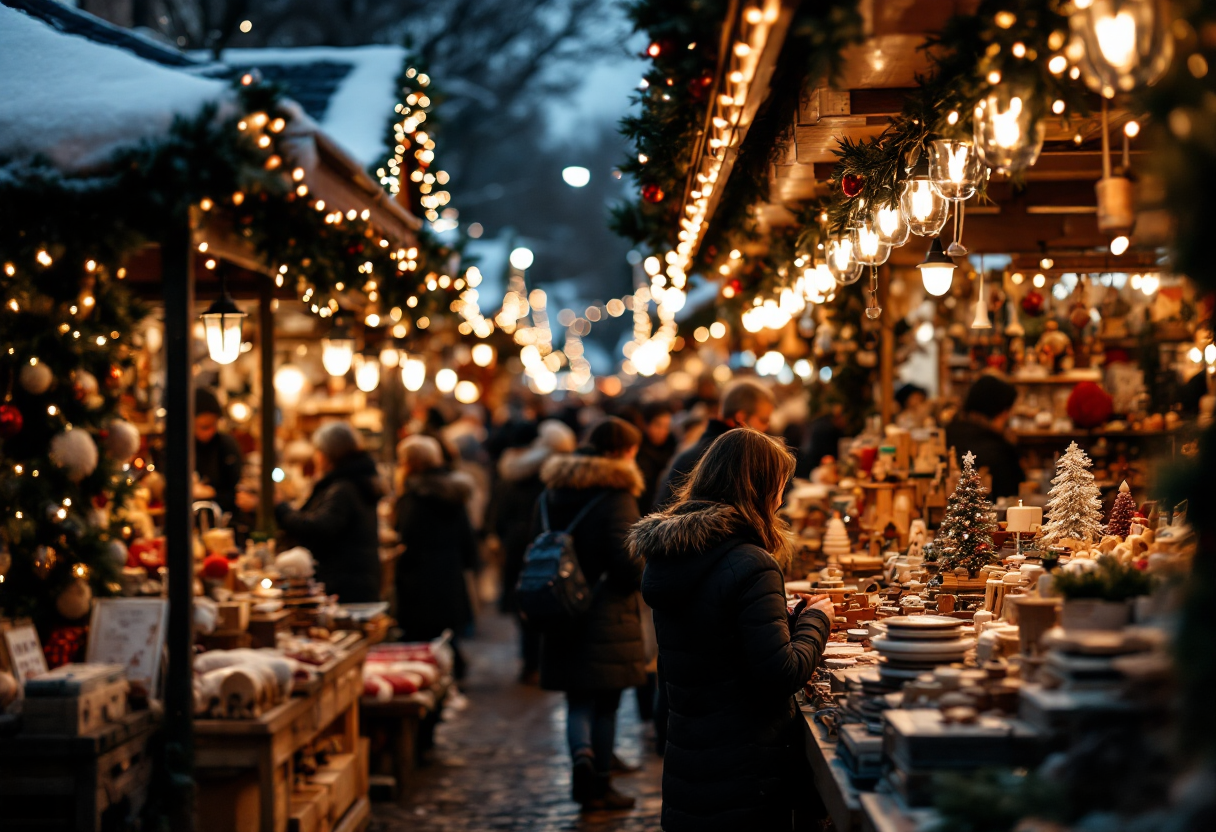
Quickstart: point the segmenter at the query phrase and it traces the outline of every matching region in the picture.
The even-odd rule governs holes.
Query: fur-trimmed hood
[[[471,476],[460,471],[433,470],[423,473],[407,477],[405,484],[405,493],[419,497],[433,497],[447,502],[464,503],[470,499],[475,490],[475,482]]]
[[[633,555],[648,561],[667,559],[683,559],[703,554],[729,539],[748,536],[746,526],[735,507],[726,504],[700,501],[693,501],[678,505],[668,511],[650,515],[633,526],[628,537],[628,544]]]
[[[542,466],[553,454],[552,450],[542,445],[535,445],[524,448],[515,448],[507,449],[500,458],[498,466],[498,472],[501,478],[513,482],[527,480],[538,475]]]
[[[643,476],[634,461],[574,453],[554,455],[545,461],[540,470],[541,479],[548,488],[581,490],[602,488],[625,491],[636,497],[645,491]]]

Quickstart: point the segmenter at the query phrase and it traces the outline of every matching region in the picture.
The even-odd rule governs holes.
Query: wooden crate
[[[0,741],[0,827],[7,832],[60,832],[99,832],[104,814],[109,825],[125,826],[136,822],[145,804],[155,765],[154,757],[157,720],[148,710],[130,714],[85,736],[20,735]]]
[[[23,731],[28,734],[80,736],[94,732],[109,724],[121,720],[127,713],[127,697],[129,683],[123,679],[71,696],[29,697],[24,700],[23,711]]]
[[[362,666],[368,647],[357,633],[342,643],[339,657],[321,667],[318,682],[301,688],[299,693],[256,719],[236,720],[195,719],[195,765],[200,774],[199,801],[213,799],[206,786],[206,772],[255,771],[259,782],[259,821],[256,828],[264,832],[287,832],[291,811],[292,786],[294,781],[293,758],[295,752],[323,735],[340,734],[344,749],[357,749],[359,733],[359,700],[363,689]],[[352,812],[359,812],[360,798],[367,807],[365,790],[334,826],[334,830],[342,829]],[[369,816],[364,809],[363,822]]]
[[[291,796],[288,832],[327,832],[331,827],[331,816],[329,789],[322,785],[303,784],[296,787]]]
[[[331,755],[328,763],[320,768],[310,779],[311,784],[325,787],[328,791],[329,803],[329,818],[331,822],[337,822],[353,804],[358,796],[358,785],[363,778],[358,777],[358,755],[355,753]]]

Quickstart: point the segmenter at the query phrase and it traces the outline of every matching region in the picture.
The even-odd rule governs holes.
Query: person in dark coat
[[[500,605],[503,611],[515,612],[515,588],[523,566],[525,553],[532,540],[532,518],[537,500],[545,488],[540,478],[540,470],[546,460],[558,453],[571,454],[578,444],[575,434],[565,423],[555,420],[546,420],[538,426],[536,437],[528,446],[504,450],[499,460],[498,469],[499,478],[495,486],[493,527],[500,540],[504,555],[503,579]],[[520,679],[524,683],[535,684],[539,681],[540,633],[521,621],[521,656],[523,663]]]
[[[710,420],[699,440],[692,446],[676,456],[656,492],[652,508],[660,511],[672,503],[676,490],[689,475],[697,463],[716,439],[731,429],[746,427],[762,432],[767,431],[775,406],[775,400],[769,389],[759,382],[751,379],[742,379],[727,387],[720,404],[718,418]]]
[[[235,438],[219,429],[223,409],[216,395],[209,390],[200,387],[195,390],[195,467],[198,479],[194,489],[194,498],[200,500],[213,500],[226,512],[235,515],[239,512],[257,510],[257,497],[248,492],[237,492],[243,469],[243,454]]]
[[[991,494],[992,498],[1017,496],[1020,483],[1026,479],[1017,449],[1005,436],[1004,432],[1017,397],[1016,387],[995,376],[986,374],[980,376],[970,388],[960,414],[946,426],[946,439],[948,447],[954,448],[959,459],[969,451],[975,454],[977,468],[987,468],[991,479]]]
[[[665,402],[652,402],[643,406],[638,414],[639,420],[638,426],[642,433],[642,443],[638,451],[637,463],[645,484],[645,490],[639,499],[639,510],[644,515],[653,510],[655,498],[666,471],[676,451],[676,439],[672,432],[672,410]]]
[[[668,832],[789,832],[793,809],[814,788],[805,758],[804,723],[792,696],[810,679],[821,658],[830,630],[831,600],[825,596],[807,598],[791,611],[787,608],[782,568],[791,554],[787,528],[777,515],[795,459],[778,441],[753,430],[731,430],[714,442],[678,493],[675,505],[636,524],[630,535],[631,550],[646,561],[642,595],[652,608],[670,703],[663,781],[662,829]]]
[[[405,550],[396,563],[397,619],[408,641],[430,641],[450,629],[453,634],[452,645],[456,655],[455,675],[459,680],[464,674],[465,663],[458,645],[459,635],[473,622],[473,611],[464,572],[476,568],[478,556],[476,539],[466,507],[474,486],[468,475],[446,469],[442,447],[432,436],[418,435],[403,439],[398,452],[404,475],[404,488],[396,504],[396,532]]]
[[[583,446],[576,453],[553,455],[540,470],[546,489],[540,499],[547,511],[549,530],[567,529],[582,509],[591,506],[571,533],[581,569],[594,590],[590,612],[568,626],[546,630],[541,641],[541,687],[566,692],[568,705],[567,737],[573,764],[573,798],[587,810],[631,808],[635,800],[616,791],[610,782],[617,713],[622,691],[643,684],[646,678],[638,593],[643,563],[631,555],[625,543],[629,529],[639,518],[636,499],[644,487],[634,460],[642,437],[635,427],[620,419],[609,418],[592,427]],[[539,503],[532,528],[534,538],[545,529]]]
[[[276,522],[292,545],[302,546],[310,551],[317,563],[317,579],[325,583],[327,592],[337,594],[343,604],[380,601],[381,569],[379,555],[377,504],[385,492],[373,459],[363,450],[355,429],[345,422],[331,422],[318,429],[313,437],[315,466],[320,477],[304,505],[298,511],[285,502],[276,506]]]

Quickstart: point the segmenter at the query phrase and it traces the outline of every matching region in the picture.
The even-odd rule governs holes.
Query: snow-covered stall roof
[[[166,133],[176,116],[196,116],[205,105],[233,100],[228,83],[198,76],[145,60],[117,46],[101,44],[80,35],[64,32],[15,9],[0,5],[0,159],[44,155],[66,172],[84,170],[103,162],[116,148]]]
[[[346,48],[320,47],[269,49],[229,49],[222,52],[221,61],[239,73],[256,67],[266,80],[282,84],[288,96],[300,104],[328,136],[365,167],[384,161],[386,126],[399,100],[397,79],[403,68],[407,50],[396,46],[363,46]]]

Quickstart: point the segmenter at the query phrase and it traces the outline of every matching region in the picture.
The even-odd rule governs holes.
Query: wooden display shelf
[[[101,829],[102,815],[106,811],[123,813],[128,821],[136,821],[145,802],[154,770],[154,738],[159,725],[158,718],[150,711],[134,712],[87,735],[71,736],[21,734],[0,740],[0,826],[7,832],[66,830],[93,832]]]
[[[803,709],[803,715],[807,724],[807,754],[814,776],[815,786],[831,817],[837,832],[854,832],[861,828],[861,810],[860,793],[853,785],[846,767],[837,758],[835,741],[828,738],[827,730],[813,719],[814,711]]]
[[[195,766],[200,775],[199,803],[208,800],[207,774],[217,778],[244,772],[257,772],[259,817],[255,828],[263,832],[287,832],[290,807],[290,796],[294,779],[293,758],[295,752],[325,734],[341,734],[345,750],[355,752],[359,742],[359,700],[363,689],[362,666],[367,654],[367,645],[359,634],[351,633],[338,644],[345,648],[342,653],[318,669],[318,679],[301,689],[302,695],[293,696],[256,719],[244,720],[201,719],[194,722]],[[359,829],[367,821],[366,787],[333,829]],[[361,811],[362,819],[351,819]]]

